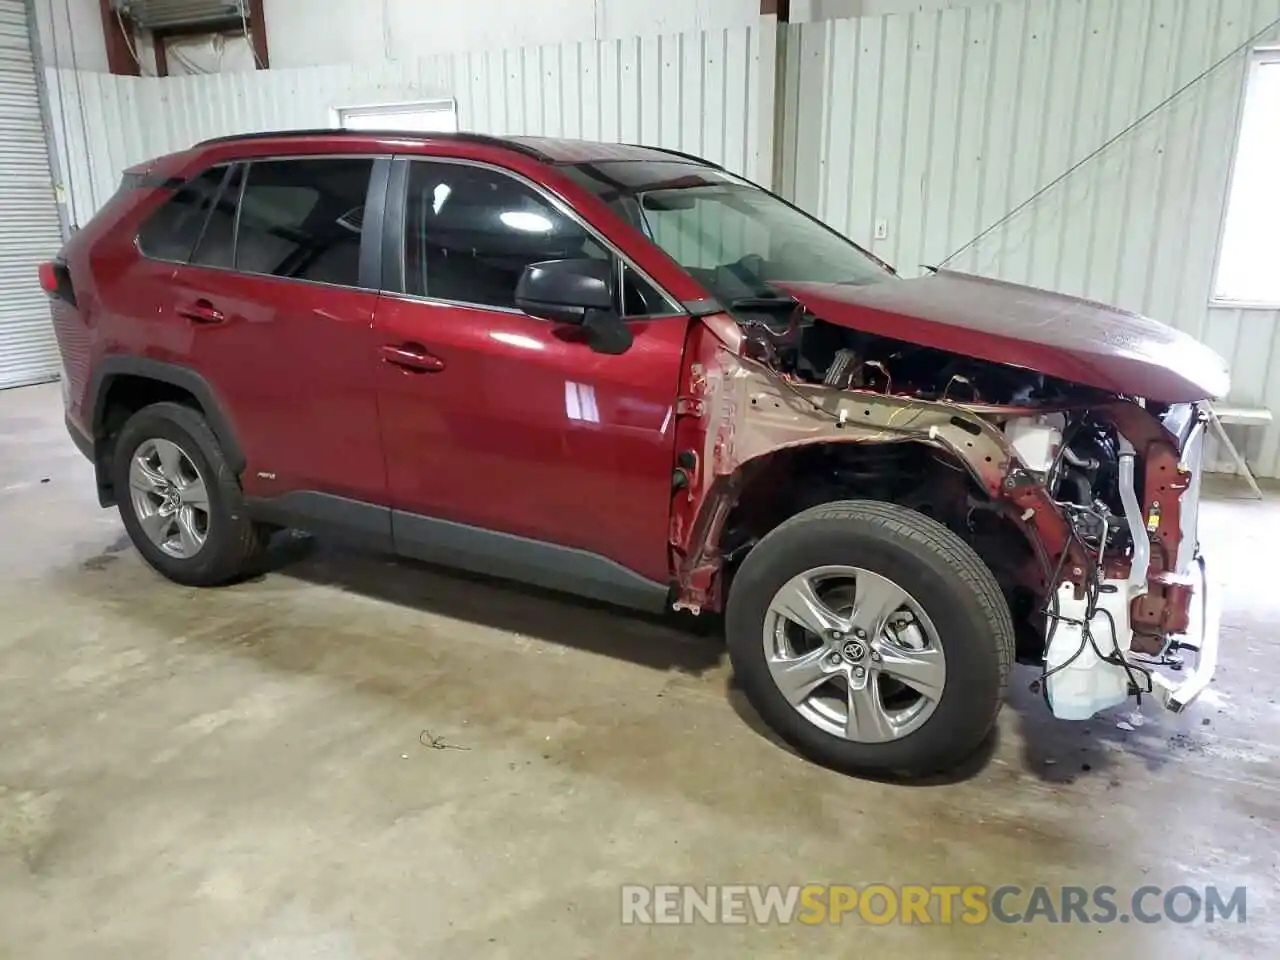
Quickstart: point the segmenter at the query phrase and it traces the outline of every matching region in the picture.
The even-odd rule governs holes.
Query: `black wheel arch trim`
[[[91,422],[95,447],[102,441],[106,411],[106,399],[115,380],[125,375],[151,380],[184,390],[193,396],[220,445],[228,463],[238,476],[246,466],[246,458],[225,408],[212,385],[199,374],[189,368],[157,359],[124,355],[108,355],[99,361],[91,378],[89,396],[93,413]],[[103,466],[98,456],[96,464],[100,472]],[[99,486],[102,490],[100,473]]]

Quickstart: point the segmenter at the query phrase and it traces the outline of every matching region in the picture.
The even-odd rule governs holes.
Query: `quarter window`
[[[655,316],[672,313],[671,308],[663,296],[646,280],[628,265],[623,268],[622,295],[623,317],[636,317]]]
[[[406,289],[411,294],[464,303],[503,308],[514,308],[514,291],[526,266],[546,260],[587,258],[612,261],[612,254],[591,236],[584,227],[526,185],[503,173],[474,166],[414,161],[410,167],[407,204]]]
[[[236,241],[235,266],[239,271],[348,286],[359,286],[360,243],[364,209],[373,163],[372,159],[325,158],[301,160],[260,161],[249,164],[239,215],[239,229]]]
[[[218,194],[229,169],[225,164],[208,169],[186,183],[144,222],[138,236],[138,245],[143,254],[156,259],[186,262],[199,238],[212,205]]]

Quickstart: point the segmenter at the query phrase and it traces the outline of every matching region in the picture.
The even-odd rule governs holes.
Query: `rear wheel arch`
[[[89,393],[91,404],[95,470],[97,475],[100,500],[105,507],[115,502],[111,471],[112,451],[115,438],[130,416],[145,407],[158,402],[173,402],[195,409],[205,418],[225,455],[228,464],[237,477],[244,471],[246,459],[230,419],[213,386],[198,373],[186,367],[149,358],[126,356],[108,356],[98,364],[91,381]]]

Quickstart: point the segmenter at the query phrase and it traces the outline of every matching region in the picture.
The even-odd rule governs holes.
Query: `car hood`
[[[1199,341],[1154,320],[1099,303],[1006,282],[948,271],[942,271],[916,279],[891,281],[863,286],[775,281],[816,317],[835,325],[984,360],[1020,367],[1081,385],[1166,403],[1184,402],[1225,396],[1230,384],[1226,361]]]

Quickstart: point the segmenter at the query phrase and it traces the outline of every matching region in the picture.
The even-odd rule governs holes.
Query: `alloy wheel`
[[[205,546],[210,528],[210,507],[206,484],[194,462],[176,443],[161,437],[143,441],[136,450],[130,464],[129,475],[130,494],[135,515],[142,530],[151,543],[168,555],[178,559],[191,559]]]
[[[810,569],[792,578],[774,595],[765,618],[763,639],[767,663],[777,688],[797,712],[825,732],[858,743],[882,743],[900,739],[920,729],[934,714],[946,682],[945,656],[937,630],[916,599],[892,580],[860,567],[834,565]]]

